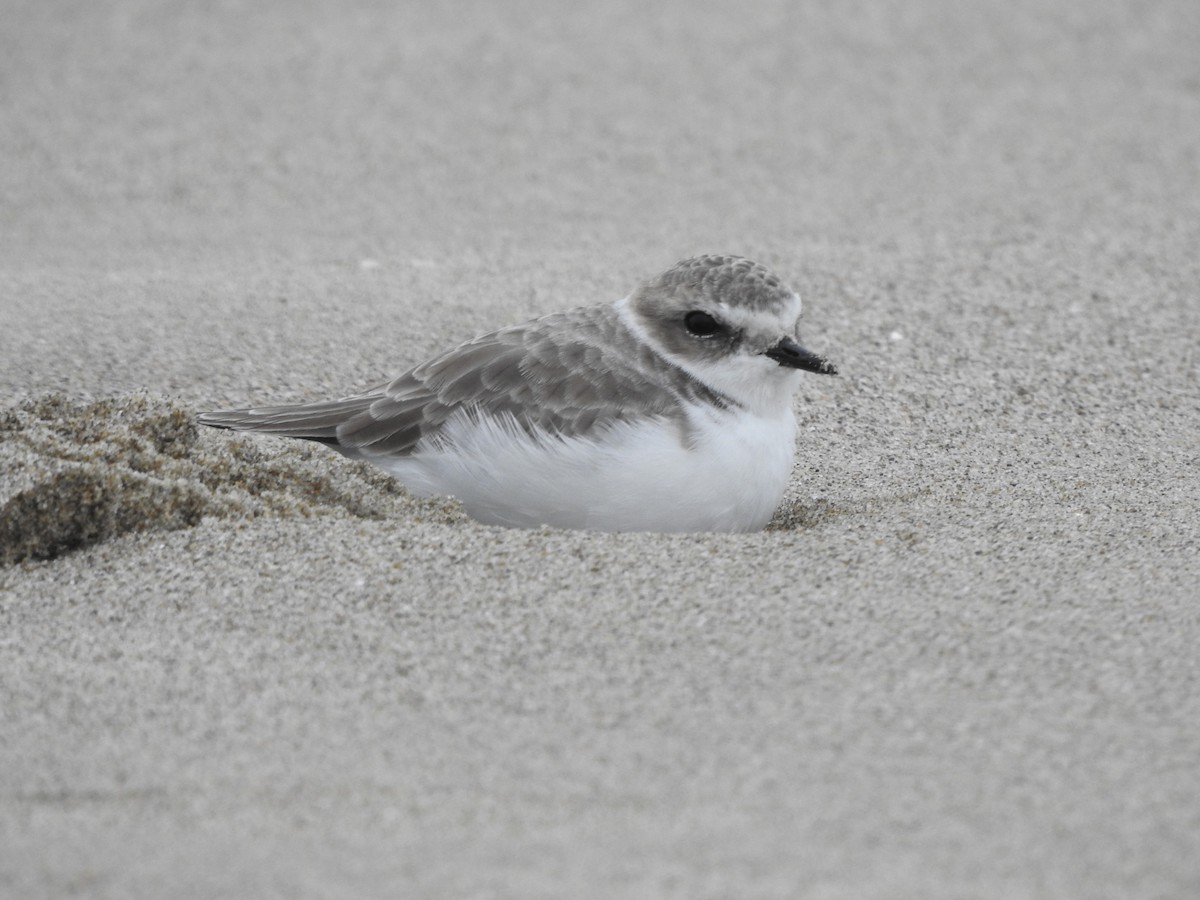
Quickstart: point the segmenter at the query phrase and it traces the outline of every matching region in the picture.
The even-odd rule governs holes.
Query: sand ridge
[[[321,448],[295,442],[289,447],[262,448],[253,438],[217,435],[193,423],[194,413],[175,401],[143,395],[74,402],[61,395],[47,395],[10,406],[0,414],[0,547],[0,566],[28,559],[47,559],[131,532],[193,527],[204,517],[232,518],[337,515],[370,518],[405,515],[419,523],[424,514],[455,519],[450,502],[416,502],[391,479],[364,464],[350,462],[318,471],[311,463]]]

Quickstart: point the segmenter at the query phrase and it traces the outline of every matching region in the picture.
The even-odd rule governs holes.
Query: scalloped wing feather
[[[436,438],[442,425],[457,412],[505,417],[530,434],[574,436],[611,423],[656,416],[683,419],[682,401],[702,396],[722,407],[729,399],[711,391],[637,340],[627,329],[612,306],[579,308],[487,334],[431,359],[390,382],[341,400],[305,405],[246,409],[203,414],[199,420],[206,425],[323,441],[356,455],[407,455],[424,437]]]

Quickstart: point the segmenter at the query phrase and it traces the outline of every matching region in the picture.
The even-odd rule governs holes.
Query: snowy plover
[[[558,313],[480,336],[421,364],[397,378],[340,400],[303,405],[253,408],[201,414],[198,421],[208,426],[314,440],[383,468],[419,495],[454,495],[471,516],[484,523],[523,527],[543,525],[612,531],[735,532],[762,529],[780,501],[792,470],[796,428],[792,404],[802,370],[833,375],[836,368],[795,340],[802,300],[765,267],[737,256],[703,256],[682,261],[617,302]]]

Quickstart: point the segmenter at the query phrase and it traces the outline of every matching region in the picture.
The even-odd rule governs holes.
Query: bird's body
[[[528,527],[542,525],[610,531],[751,531],[764,527],[782,496],[791,472],[796,427],[792,405],[801,369],[833,373],[831,365],[800,347],[793,338],[801,300],[764,267],[736,257],[702,257],[682,262],[615,304],[578,308],[480,336],[365,392],[327,403],[206,413],[198,421],[212,426],[317,440],[350,457],[372,461],[420,495],[450,494],[460,499],[469,515],[488,524]]]

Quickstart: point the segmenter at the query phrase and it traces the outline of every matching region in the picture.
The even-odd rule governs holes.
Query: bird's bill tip
[[[789,337],[785,337],[765,352],[766,356],[782,366],[820,374],[834,375],[838,374],[837,367],[826,358],[806,349],[793,339]]]

